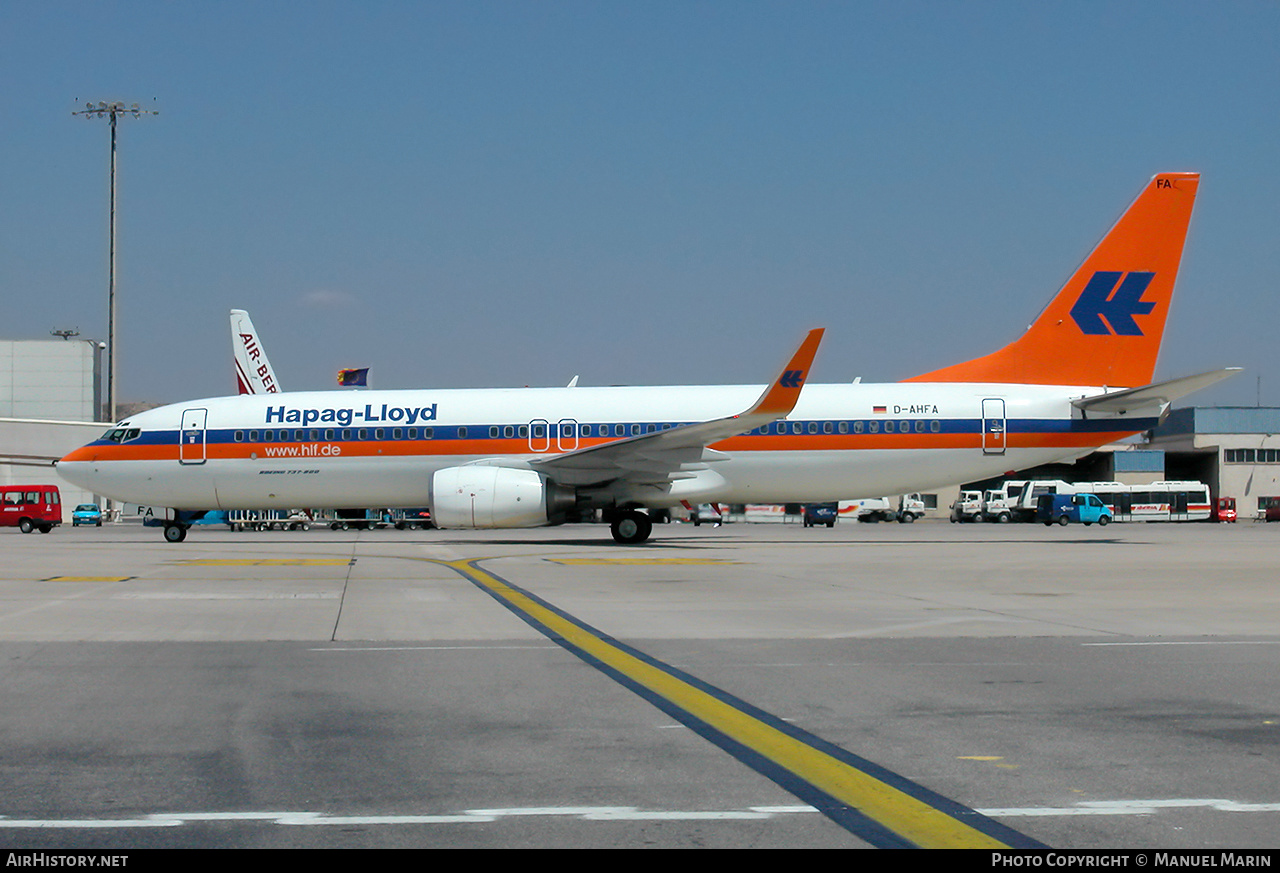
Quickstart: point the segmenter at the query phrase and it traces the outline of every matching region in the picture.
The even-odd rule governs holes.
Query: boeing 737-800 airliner
[[[416,390],[255,394],[192,401],[141,412],[59,461],[59,474],[86,489],[124,501],[171,508],[164,536],[174,542],[184,539],[190,513],[209,509],[427,505],[441,528],[514,528],[555,524],[586,510],[604,510],[618,543],[641,543],[652,533],[647,510],[681,504],[818,502],[921,490],[1072,457],[1156,425],[1175,399],[1232,374],[1227,370],[1151,385],[1199,178],[1196,173],[1163,173],[1156,175],[1023,336],[993,354],[894,384],[806,384],[822,331],[812,331],[773,381],[765,386],[726,386]]]

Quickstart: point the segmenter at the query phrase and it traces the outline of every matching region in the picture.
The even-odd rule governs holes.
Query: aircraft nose
[[[86,445],[75,449],[57,461],[55,461],[55,465],[70,464],[93,460],[94,453],[91,446]]]
[[[72,451],[53,463],[59,476],[78,486],[91,490],[97,466],[92,462],[96,459],[96,453],[91,446],[83,446]]]

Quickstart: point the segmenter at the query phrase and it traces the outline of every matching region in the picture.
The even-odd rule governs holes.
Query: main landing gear
[[[646,542],[652,531],[652,522],[648,514],[635,510],[627,510],[618,513],[614,516],[610,524],[611,533],[617,544],[630,545]]]

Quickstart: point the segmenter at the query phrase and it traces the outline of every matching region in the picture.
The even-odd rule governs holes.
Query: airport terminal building
[[[56,484],[61,489],[64,521],[69,521],[71,509],[79,502],[94,502],[95,497],[63,481],[46,459],[62,455],[100,435],[106,425],[101,420],[102,371],[100,348],[96,341],[72,340],[0,340],[0,485],[29,484]]]
[[[1209,485],[1211,496],[1235,498],[1240,518],[1256,517],[1270,507],[1280,507],[1280,407],[1188,407],[1173,410],[1165,421],[1151,433],[1148,447],[1165,453],[1167,468],[1178,474],[1168,478],[1198,479]]]

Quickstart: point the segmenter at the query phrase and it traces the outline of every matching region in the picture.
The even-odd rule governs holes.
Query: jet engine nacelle
[[[466,465],[441,469],[432,478],[432,519],[438,527],[447,529],[510,528],[544,526],[563,522],[566,511],[575,505],[575,494],[573,489],[557,485],[533,470],[518,468],[483,465]]]

